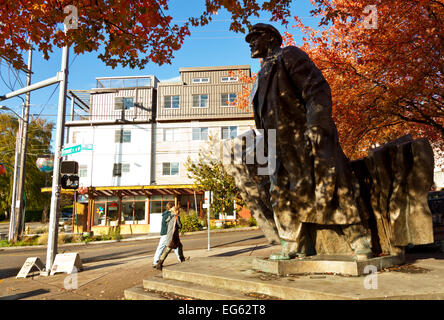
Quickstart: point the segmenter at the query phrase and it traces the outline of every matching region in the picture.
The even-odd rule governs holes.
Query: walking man
[[[166,206],[166,210],[162,214],[160,237],[158,245],[153,260],[153,268],[156,268],[162,254],[167,246],[171,240],[171,236],[168,235],[168,223],[172,217],[171,210],[174,206],[174,202],[168,202]],[[179,247],[173,250],[178,258],[179,262],[182,262],[179,250]]]

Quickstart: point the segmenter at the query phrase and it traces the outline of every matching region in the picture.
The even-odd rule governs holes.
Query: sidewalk
[[[68,247],[71,246],[88,245],[101,244],[117,242],[135,241],[140,240],[156,239],[160,238],[160,233],[155,233],[141,234],[127,235],[123,235],[123,238],[119,240],[114,240],[92,241],[85,243],[82,242],[76,243],[58,244],[58,248]],[[18,246],[4,247],[0,247],[0,251],[5,250],[16,250],[31,249],[46,248],[46,245],[36,245],[32,246]],[[225,232],[229,232],[247,230],[255,230],[259,227],[243,227],[241,228],[215,229],[211,229],[211,234],[216,233]],[[198,231],[181,233],[181,236],[184,235],[207,234],[208,230],[201,230],[203,231]]]
[[[147,255],[113,260],[88,263],[83,264],[83,271],[70,275],[59,273],[48,277],[40,276],[38,272],[31,273],[26,279],[12,277],[0,280],[0,300],[16,300],[20,299],[29,300],[124,300],[124,290],[139,284],[145,279],[157,275],[161,276],[161,271],[151,268],[153,255]],[[276,251],[278,246],[246,246],[222,248],[191,250],[184,252],[190,258],[189,262],[196,258],[213,256],[223,254],[246,255],[256,254],[267,255],[271,250]],[[165,262],[165,266],[177,264],[176,255],[170,254]]]
[[[145,255],[83,264],[83,271],[70,275],[60,273],[47,277],[40,276],[36,271],[26,278],[15,279],[15,277],[0,279],[0,300],[124,300],[124,290],[142,284],[143,280],[156,276],[161,276],[162,272],[151,268],[152,255]],[[419,252],[407,254],[405,267],[381,271],[380,286],[391,286],[386,290],[399,290],[401,286],[413,292],[422,293],[416,299],[444,299],[444,254],[437,252]],[[273,252],[279,251],[279,246],[264,245],[255,246],[244,246],[220,248],[189,250],[184,253],[191,258],[182,264],[185,268],[187,264],[196,263],[203,258],[210,257],[219,259],[222,263],[216,267],[222,270],[229,267],[231,258],[246,257],[264,257]],[[302,276],[277,280],[282,283],[287,282],[292,286],[296,285],[298,281],[305,286],[312,288],[319,287],[325,289],[328,283],[329,290],[335,290],[336,285],[340,291],[345,281],[348,283],[355,282],[360,284],[364,281],[362,277],[344,277],[333,275],[328,275],[323,278],[307,276]],[[180,267],[174,254],[170,254],[165,262],[165,266]],[[132,239],[124,239],[128,242]]]

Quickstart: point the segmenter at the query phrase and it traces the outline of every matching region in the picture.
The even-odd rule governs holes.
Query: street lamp
[[[23,143],[27,144],[23,140],[23,128],[25,123],[25,119],[19,115],[13,110],[6,106],[0,104],[0,110],[6,110],[10,111],[16,115],[21,121],[19,121],[19,126],[16,143],[15,158],[14,163],[13,186],[11,201],[10,224],[9,229],[8,240],[10,241],[14,239],[15,232],[16,228],[16,213],[18,206],[20,211],[20,206],[21,205],[17,206],[17,200],[21,201],[19,194],[21,194],[21,182],[18,180],[21,175],[18,171],[18,167],[22,174],[22,168],[26,164],[21,160],[25,158],[20,156],[23,151]]]
[[[14,111],[14,110],[9,108],[9,107],[2,105],[0,105],[0,110],[6,110],[10,111],[16,115],[21,121],[25,122],[25,119]]]

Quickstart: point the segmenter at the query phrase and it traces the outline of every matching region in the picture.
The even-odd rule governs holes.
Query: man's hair
[[[167,210],[170,210],[173,206],[174,208],[175,203],[174,205],[174,202],[170,202],[172,201],[168,202],[166,206]]]

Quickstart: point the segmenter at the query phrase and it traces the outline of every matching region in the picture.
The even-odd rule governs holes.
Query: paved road
[[[104,243],[97,243],[85,245],[71,246],[59,246],[59,253],[66,252],[79,252],[81,258],[83,263],[103,261],[109,261],[109,263],[116,259],[142,255],[154,255],[158,243],[158,239],[150,239],[148,240],[142,240],[122,242]],[[0,279],[16,276],[27,257],[39,257],[45,265],[46,263],[46,248],[17,249],[13,250],[2,250],[0,247]],[[267,242],[261,230],[247,230],[240,231],[213,233],[210,236],[210,247],[214,248],[223,246],[227,247],[249,245],[266,245]],[[206,233],[201,233],[182,236],[181,240],[184,246],[184,251],[186,257],[186,250],[203,249],[208,248],[208,239]]]

